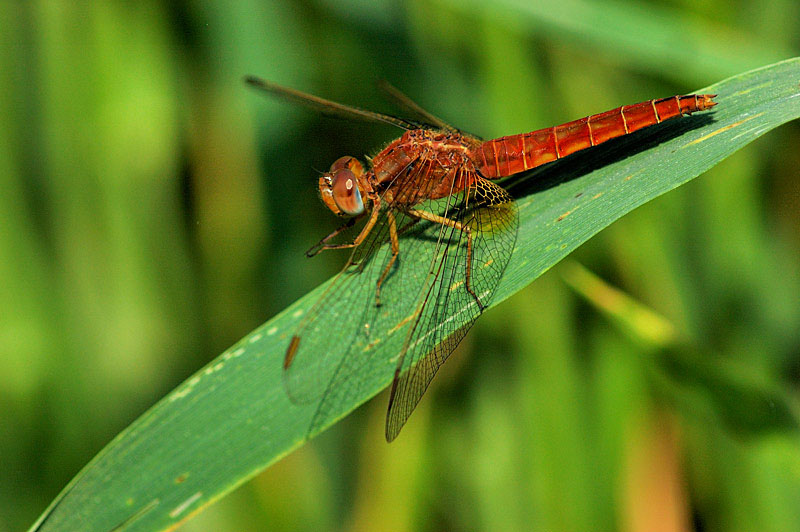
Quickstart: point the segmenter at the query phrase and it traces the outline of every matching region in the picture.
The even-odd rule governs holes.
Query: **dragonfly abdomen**
[[[689,95],[653,100],[618,108],[546,129],[489,140],[477,147],[471,157],[484,176],[490,178],[500,178],[531,169],[546,163],[587,148],[672,118],[708,109],[717,104],[712,99],[717,95]]]

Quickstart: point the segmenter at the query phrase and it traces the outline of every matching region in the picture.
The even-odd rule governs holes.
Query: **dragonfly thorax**
[[[368,194],[370,187],[364,175],[362,164],[352,156],[345,156],[336,160],[331,166],[330,170],[321,176],[319,182],[319,190],[322,201],[336,216],[358,216],[365,211],[364,199]]]

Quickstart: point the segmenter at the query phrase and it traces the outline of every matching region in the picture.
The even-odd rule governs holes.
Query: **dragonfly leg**
[[[307,252],[308,256],[313,256],[324,250],[352,248],[360,245],[373,229],[380,213],[380,197],[376,195],[373,201],[373,206],[370,218],[357,237],[351,243],[339,244],[327,244],[326,242],[344,230],[352,226],[359,217],[353,218],[341,227],[326,237]]]
[[[428,212],[415,209],[412,209],[407,212],[413,216],[459,230],[467,234],[466,276],[465,285],[466,290],[472,295],[481,311],[485,309],[484,305],[473,290],[471,281],[472,273],[472,267],[473,241],[470,227],[457,221]]]
[[[358,217],[350,218],[342,225],[309,249],[306,253],[307,257],[312,257],[316,255],[324,249],[327,249],[327,242],[349,228],[353,226]]]
[[[392,255],[389,261],[377,282],[376,293],[376,306],[381,306],[380,295],[382,284],[396,261],[399,253],[399,247],[398,232],[395,217],[391,210],[387,210],[387,215],[389,227],[391,250]]]

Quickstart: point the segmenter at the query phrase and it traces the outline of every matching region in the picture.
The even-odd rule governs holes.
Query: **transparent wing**
[[[448,358],[477,318],[489,303],[508,263],[515,243],[518,220],[516,206],[510,195],[499,186],[477,175],[474,187],[460,195],[460,201],[453,206],[453,197],[438,202],[439,216],[456,223],[439,224],[438,244],[431,262],[430,277],[418,299],[414,325],[408,335],[395,370],[386,421],[386,440],[393,441],[420,400],[439,368]]]
[[[415,101],[385,80],[378,81],[378,87],[391,102],[417,119],[422,123],[449,133],[459,133],[471,137],[477,141],[482,140],[475,135],[466,133],[454,127],[419,105]]]
[[[396,117],[362,109],[325,99],[290,88],[284,87],[255,76],[246,76],[245,82],[260,90],[293,103],[302,105],[329,116],[365,121],[386,123],[407,130],[420,128],[419,124]]]
[[[408,96],[385,80],[380,80],[377,85],[380,90],[394,103],[400,108],[405,110],[425,124],[452,133],[457,133],[457,129],[423,108]]]

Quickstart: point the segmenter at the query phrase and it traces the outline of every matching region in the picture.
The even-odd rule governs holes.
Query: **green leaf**
[[[157,530],[170,529],[304,443],[315,410],[314,405],[299,406],[290,402],[282,384],[282,359],[292,333],[323,289],[322,285],[237,343],[154,406],[116,438],[78,474],[34,525],[33,530]],[[520,290],[592,236],[634,208],[690,180],[772,128],[800,116],[800,59],[792,59],[725,80],[698,92],[720,94],[712,112],[675,120],[579,153],[506,185],[518,201],[520,222],[515,251],[491,305],[495,305]],[[321,425],[322,430],[386,387],[392,379],[392,363],[383,363],[359,375],[358,393],[349,393]],[[387,361],[398,354],[398,341],[394,338],[376,344],[373,357]],[[422,255],[402,258],[409,262],[423,260]],[[425,246],[413,246],[422,253]]]

